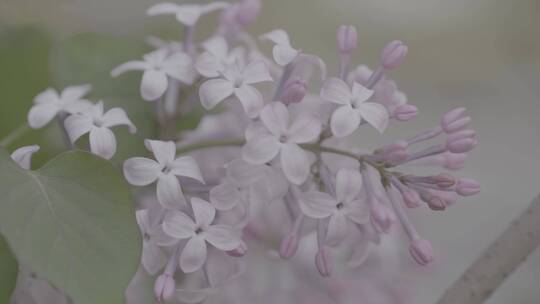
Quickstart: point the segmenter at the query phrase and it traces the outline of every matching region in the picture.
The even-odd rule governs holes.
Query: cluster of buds
[[[269,205],[281,204],[286,215],[275,217],[281,227],[286,227],[278,249],[280,258],[293,259],[306,235],[316,235],[317,249],[312,253],[314,265],[323,277],[332,276],[335,251],[354,249],[349,265],[360,265],[371,242],[377,244],[398,220],[410,241],[409,255],[419,264],[427,265],[435,258],[432,247],[419,233],[408,216],[407,209],[418,208],[425,204],[432,210],[444,210],[459,197],[479,193],[479,184],[471,179],[461,179],[447,173],[423,176],[395,171],[405,165],[429,165],[451,170],[461,169],[468,154],[478,143],[475,132],[469,126],[471,119],[461,107],[444,114],[440,124],[410,138],[395,141],[368,153],[342,148],[347,136],[366,126],[383,133],[390,124],[406,122],[416,117],[418,110],[385,74],[404,63],[408,48],[402,41],[392,41],[382,49],[379,64],[372,70],[365,65],[352,66],[351,58],[358,45],[358,35],[354,26],[341,26],[337,32],[337,46],[341,69],[336,77],[328,77],[324,60],[294,47],[289,36],[282,28],[261,35],[260,40],[272,42],[272,59],[260,51],[255,40],[243,29],[259,15],[260,1],[243,0],[235,4],[216,1],[209,4],[158,4],[147,10],[150,16],[171,14],[186,28],[184,41],[164,42],[156,37],[149,40],[156,49],[139,60],[125,63],[111,71],[115,78],[128,71],[142,71],[141,98],[156,103],[159,125],[174,125],[179,118],[189,114],[180,112],[198,102],[209,111],[221,104],[228,111],[207,115],[195,130],[165,138],[144,140],[153,158],[135,157],[123,161],[124,176],[131,185],[139,187],[157,184],[144,189],[153,197],[137,211],[137,219],[143,235],[142,265],[147,273],[157,276],[154,293],[159,301],[182,300],[186,290],[176,284],[175,273],[180,271],[185,274],[204,273],[204,289],[214,287],[227,278],[216,278],[214,273],[223,273],[218,268],[247,254],[249,242],[245,232],[253,228],[253,219]],[[91,152],[110,160],[116,149],[115,136],[108,128],[123,124],[135,133],[135,128],[123,110],[115,108],[105,112],[101,101],[93,105],[83,98],[90,90],[89,86],[67,87],[60,95],[51,89],[37,96],[28,121],[33,128],[41,127],[58,115],[71,145],[88,132]],[[199,44],[194,39],[195,27],[202,16],[215,11],[221,11],[218,28],[213,35]],[[38,148],[30,147],[15,151],[13,157],[28,169],[30,156]],[[323,84],[314,94],[308,90],[313,69],[319,69]],[[200,84],[196,93],[181,101],[179,92]],[[444,136],[445,142],[418,149],[418,144]],[[260,83],[272,83],[270,90],[261,87]]]

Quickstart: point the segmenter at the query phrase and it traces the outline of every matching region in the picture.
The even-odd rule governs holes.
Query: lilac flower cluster
[[[257,18],[261,6],[259,0],[242,0],[237,3],[214,2],[208,5],[159,3],[148,10],[150,16],[173,15],[185,28],[184,41],[165,41],[152,36],[148,41],[156,49],[139,60],[126,62],[111,71],[115,78],[128,71],[142,71],[140,93],[143,99],[155,103],[160,126],[175,121],[198,103],[207,110],[214,110],[202,119],[197,129],[167,138],[144,140],[154,158],[134,157],[124,161],[123,170],[126,180],[133,186],[157,185],[148,189],[151,199],[137,211],[137,219],[143,235],[142,265],[147,273],[157,276],[154,293],[159,300],[185,299],[234,277],[235,272],[212,269],[236,263],[248,252],[248,241],[264,239],[251,237],[245,232],[254,230],[253,218],[270,206],[283,205],[280,225],[288,225],[279,245],[278,252],[282,259],[294,258],[304,236],[315,234],[318,248],[313,252],[313,264],[322,276],[327,277],[333,273],[333,254],[345,249],[354,251],[348,264],[356,266],[363,262],[369,243],[377,244],[398,221],[408,236],[410,256],[424,266],[434,260],[434,253],[430,243],[421,236],[407,215],[407,210],[425,205],[436,211],[444,210],[462,196],[479,193],[479,184],[474,180],[457,178],[448,173],[422,176],[396,171],[404,165],[428,165],[449,170],[461,169],[468,154],[477,144],[476,134],[469,126],[471,119],[463,108],[452,109],[443,116],[439,125],[406,139],[395,141],[369,152],[347,147],[347,137],[362,127],[373,128],[382,134],[391,123],[400,123],[414,119],[419,111],[386,75],[402,64],[409,49],[402,41],[392,41],[382,49],[379,62],[372,71],[367,65],[353,65],[352,56],[357,47],[357,32],[353,26],[341,26],[337,32],[337,47],[340,62],[337,76],[327,76],[326,64],[321,58],[294,47],[288,34],[283,29],[276,29],[260,36],[261,43],[272,45],[272,59],[260,51],[257,42],[244,29]],[[38,95],[28,117],[30,127],[40,128],[59,115],[71,144],[89,132],[90,151],[109,160],[115,154],[117,141],[110,127],[126,124],[132,132],[137,131],[123,110],[116,107],[105,112],[101,102],[93,104],[84,98],[91,86],[68,87],[60,94],[50,89]],[[218,27],[212,36],[199,43],[195,39],[196,24],[204,16],[217,10],[220,14]],[[180,272],[186,274],[202,273],[204,282],[199,289],[191,290],[178,286],[175,277]],[[29,157],[38,147],[19,148],[12,157],[29,169]],[[198,87],[197,93],[182,101],[180,92],[188,92],[191,87]],[[442,137],[444,142],[426,147],[422,145]],[[313,78],[317,73],[322,81]]]

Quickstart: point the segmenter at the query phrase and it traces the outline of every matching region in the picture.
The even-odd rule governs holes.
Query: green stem
[[[10,144],[20,136],[30,130],[31,130],[29,126],[26,124],[24,124],[13,131],[0,141],[0,146],[4,146],[4,147]]]

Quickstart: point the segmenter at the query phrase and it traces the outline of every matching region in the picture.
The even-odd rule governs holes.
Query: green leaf
[[[78,304],[117,304],[124,303],[124,291],[138,266],[141,242],[130,194],[128,187],[120,173],[110,162],[89,153],[80,151],[72,151],[61,154],[36,171],[23,170],[11,160],[5,149],[0,149],[0,229],[6,238],[19,262],[28,266],[40,276],[66,292]]]
[[[18,271],[18,266],[17,262],[14,257],[4,238],[0,235],[0,303],[9,303],[12,293],[15,287]]]

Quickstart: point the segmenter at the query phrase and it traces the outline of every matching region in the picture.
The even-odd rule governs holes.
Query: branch
[[[504,281],[540,244],[540,195],[533,200],[528,208],[516,219],[509,226],[487,249],[444,294],[437,304],[479,304],[484,302]]]

